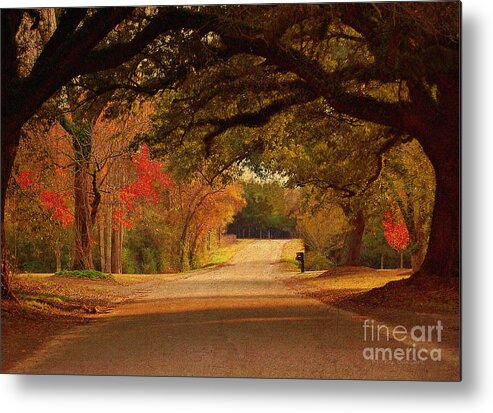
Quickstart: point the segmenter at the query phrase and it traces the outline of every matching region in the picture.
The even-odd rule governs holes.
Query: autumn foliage
[[[387,242],[390,247],[398,252],[402,252],[409,246],[410,240],[410,236],[406,225],[402,218],[392,214],[390,211],[386,211],[383,218],[382,223],[384,230],[384,235]]]
[[[148,147],[144,145],[139,152],[132,157],[132,166],[136,175],[136,179],[128,185],[122,187],[119,192],[118,197],[121,202],[122,207],[115,209],[113,214],[115,221],[120,222],[125,228],[131,228],[133,224],[125,217],[135,210],[137,202],[142,202],[155,204],[159,203],[159,195],[158,188],[170,188],[173,184],[170,174],[164,171],[162,163],[150,159],[150,152]]]
[[[34,177],[32,172],[30,171],[20,171],[16,177],[16,181],[20,188],[25,189],[29,188],[33,188],[35,185],[35,177]]]
[[[67,227],[71,225],[73,221],[73,216],[69,209],[67,205],[67,201],[68,195],[63,193],[59,193],[51,191],[42,191],[39,196],[41,204],[46,208],[51,211],[53,218],[58,221],[64,226]]]
[[[67,205],[69,198],[69,194],[66,192],[42,190],[37,197],[38,197],[39,203],[49,211],[54,219],[59,222],[65,227],[70,226],[73,222],[73,215]],[[35,191],[39,189],[39,185],[35,176],[31,171],[20,171],[16,177],[16,181],[20,188],[24,190],[30,190]]]

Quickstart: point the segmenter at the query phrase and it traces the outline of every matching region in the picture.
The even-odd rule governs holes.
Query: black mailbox
[[[300,261],[301,271],[302,272],[304,272],[304,252],[297,252],[296,255],[296,260],[299,261]]]

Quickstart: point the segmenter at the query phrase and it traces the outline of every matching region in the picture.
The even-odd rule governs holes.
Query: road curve
[[[270,377],[303,378],[452,380],[457,376],[455,363],[430,361],[422,362],[379,362],[364,360],[363,349],[368,345],[363,338],[362,317],[330,307],[287,286],[284,281],[294,274],[280,271],[279,260],[285,240],[258,240],[247,245],[227,264],[218,268],[182,274],[173,279],[154,282],[146,294],[132,302],[119,306],[109,314],[90,324],[76,327],[50,341],[39,351],[10,370],[17,373],[48,374],[142,375],[161,376]],[[390,340],[385,347],[402,347],[403,343]]]

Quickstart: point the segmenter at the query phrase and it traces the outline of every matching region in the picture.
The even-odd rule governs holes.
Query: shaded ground
[[[327,304],[359,315],[362,320],[367,319],[378,321],[390,326],[402,325],[408,328],[418,325],[430,325],[440,321],[446,326],[447,332],[443,337],[441,344],[459,364],[460,328],[460,317],[459,280],[453,280],[436,277],[411,278],[411,269],[377,270],[366,267],[344,266],[325,271],[311,272],[304,274],[298,274],[287,280],[287,285],[296,289],[306,295],[317,299]]]
[[[214,269],[204,270],[163,278],[157,277],[145,284],[137,284],[141,290],[140,294],[114,308],[110,313],[94,315],[98,321],[71,328],[51,339],[33,354],[27,356],[9,368],[9,372],[44,373],[213,376],[339,378],[439,380],[457,380],[459,376],[457,344],[447,339],[447,343],[426,343],[423,347],[436,346],[443,347],[443,357],[441,361],[386,360],[382,361],[366,360],[362,354],[368,343],[363,338],[363,316],[324,304],[319,297],[309,296],[319,287],[307,285],[296,273],[282,270],[279,263],[286,241],[264,240],[247,244],[228,264]],[[392,352],[400,348],[412,348],[413,342],[390,340],[378,345],[385,345]],[[424,317],[426,323],[436,322],[432,317]],[[445,326],[444,335],[450,335],[449,326]],[[308,277],[318,274],[304,274]]]
[[[313,271],[297,275],[288,280],[288,285],[301,289],[305,294],[318,299],[325,303],[332,305],[336,305],[342,308],[342,303],[351,298],[355,300],[353,304],[353,311],[357,308],[357,298],[362,296],[371,290],[380,288],[390,282],[398,281],[402,281],[410,276],[410,270],[377,270],[366,267],[345,266],[333,268],[327,271]],[[345,308],[351,308],[348,304]]]
[[[95,281],[66,277],[55,276],[51,274],[41,274],[31,275],[27,274],[17,276],[11,283],[20,303],[3,300],[1,325],[2,339],[2,370],[8,370],[16,363],[35,351],[47,341],[73,326],[83,325],[94,319],[99,315],[111,311],[114,307],[143,293],[146,289],[147,283],[151,282],[156,276],[138,276],[116,277],[116,280],[99,280]]]
[[[365,267],[343,266],[326,271],[311,272],[305,275],[300,274],[288,280],[288,284],[299,288],[306,294],[316,298],[328,304],[359,313],[365,313],[385,311],[390,315],[397,310],[403,310],[418,314],[427,314],[446,317],[457,317],[460,310],[459,287],[459,280],[440,277],[411,277],[411,269],[379,270]]]

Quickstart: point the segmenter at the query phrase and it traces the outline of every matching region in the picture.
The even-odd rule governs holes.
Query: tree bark
[[[426,252],[426,241],[423,226],[423,219],[422,219],[419,206],[413,211],[414,234],[415,238],[414,240],[416,247],[411,253],[411,265],[413,272],[418,272],[423,262]]]
[[[5,228],[5,199],[19,142],[20,132],[22,125],[27,119],[22,119],[16,106],[16,101],[9,99],[9,95],[7,92],[7,85],[18,77],[18,70],[17,48],[15,36],[23,17],[23,10],[16,9],[4,10],[1,11],[1,56],[2,60],[1,81],[1,101],[2,105],[1,128],[2,135],[1,138],[1,253],[2,257],[1,272],[1,297],[9,298],[13,296],[9,283],[10,275],[10,270],[7,258]],[[6,106],[13,106],[11,113],[7,116]]]
[[[195,267],[197,263],[198,259],[197,248],[198,250],[198,242],[200,235],[200,229],[196,229],[194,236],[193,235],[193,240],[189,249],[189,262],[191,267]]]
[[[419,273],[436,275],[444,277],[458,277],[460,272],[460,135],[459,89],[457,78],[445,77],[439,80],[440,101],[444,103],[441,108],[441,115],[430,128],[430,133],[427,139],[423,139],[422,145],[435,170],[436,184],[435,199],[430,236],[427,252]]]
[[[460,177],[458,151],[442,161],[439,168],[435,168],[436,181],[437,181],[430,237],[426,256],[420,269],[422,273],[438,275],[448,277],[459,277],[460,267],[460,186]]]
[[[99,221],[98,225],[99,229],[99,244],[101,260],[101,271],[107,273],[111,273],[111,267],[112,231],[111,206],[105,202],[99,210]]]
[[[189,255],[189,250],[190,248],[188,240],[188,230],[185,226],[183,230],[182,229],[182,234],[179,241],[179,249],[180,267],[180,271],[186,271],[188,270],[190,266]]]
[[[92,257],[92,242],[93,222],[89,197],[91,189],[89,168],[90,146],[91,135],[89,131],[81,129],[75,129],[72,123],[68,128],[62,122],[62,124],[72,136],[74,156],[75,160],[74,165],[74,249],[72,265],[72,269],[77,270],[93,269],[94,265]]]
[[[88,192],[89,190],[87,168],[87,163],[79,163],[75,166],[74,177],[74,237],[74,254],[72,264],[72,269],[76,270],[93,269],[94,267],[92,256],[92,228],[89,210],[89,197]]]
[[[352,265],[356,266],[360,265],[360,258],[361,252],[362,238],[364,233],[365,225],[365,217],[362,211],[358,209],[358,211],[354,217],[350,222],[352,228],[345,237],[343,248],[344,252],[343,260],[342,265]]]
[[[111,254],[111,273],[116,274],[122,274],[122,257],[123,235],[123,227],[121,223],[118,223],[116,227],[112,232],[112,238],[111,247],[112,245]]]
[[[55,249],[54,251],[56,259],[56,272],[60,272],[62,270],[61,257],[61,249],[59,245],[57,245],[59,244],[55,245]]]
[[[2,139],[1,162],[1,253],[2,257],[1,272],[1,297],[12,297],[9,280],[10,276],[10,269],[7,257],[5,227],[5,202],[7,190],[18,146],[20,132],[14,133],[7,126],[4,118],[2,115]]]
[[[112,209],[111,205],[107,205],[106,207],[104,219],[105,219],[104,231],[105,245],[105,252],[104,250],[105,258],[105,266],[103,271],[107,273],[112,273],[112,233],[113,229],[112,214]]]
[[[125,231],[122,224],[120,224],[119,239],[119,257],[118,266],[119,274],[122,274],[123,272],[123,258],[122,253],[123,249],[124,233]]]
[[[104,217],[102,216],[100,217],[100,221],[98,224],[99,246],[100,256],[100,272],[104,272],[106,267],[105,254],[105,234],[104,221]]]

